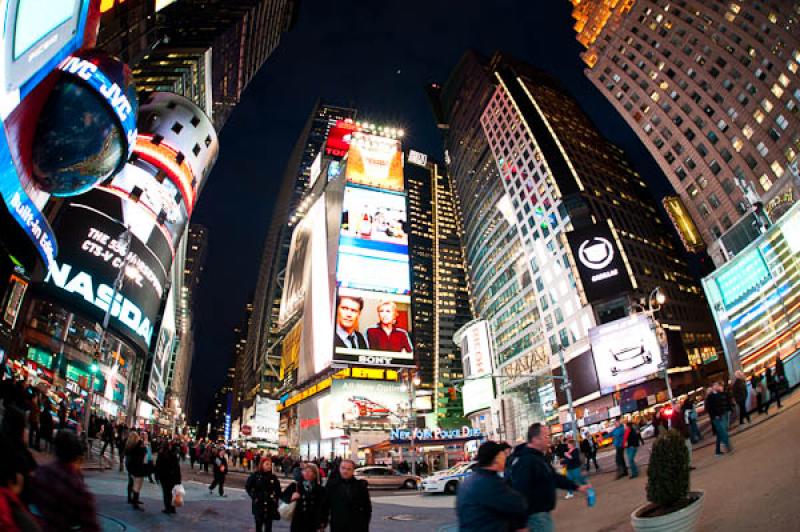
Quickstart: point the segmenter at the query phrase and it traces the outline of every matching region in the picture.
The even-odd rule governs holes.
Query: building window
[[[712,209],[716,209],[720,207],[720,202],[717,196],[713,193],[708,196],[708,201],[712,208]]]
[[[762,188],[765,192],[769,190],[772,186],[772,181],[766,174],[762,174],[759,179],[759,182]]]
[[[710,164],[709,163],[709,167],[714,175],[718,175],[721,171],[721,167],[719,163],[715,160],[712,160]]]
[[[777,161],[772,161],[774,162],[770,165],[773,172],[778,178],[782,177],[784,173],[784,169],[782,165]]]

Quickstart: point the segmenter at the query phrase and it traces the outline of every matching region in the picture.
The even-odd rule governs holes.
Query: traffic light
[[[448,390],[449,398],[452,402],[453,401],[457,400],[457,389],[454,387],[449,387]]]

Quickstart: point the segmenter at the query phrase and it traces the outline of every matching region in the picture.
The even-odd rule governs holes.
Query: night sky
[[[555,75],[576,96],[603,133],[626,151],[635,168],[651,186],[653,195],[660,198],[670,187],[661,171],[615,110],[583,75],[579,44],[572,29],[571,6],[567,0],[525,1],[496,0],[404,1],[338,1],[302,0],[300,16],[293,30],[283,36],[280,45],[253,80],[221,133],[221,152],[192,220],[209,227],[209,255],[197,295],[195,326],[196,355],[192,371],[193,419],[203,418],[212,395],[222,382],[233,358],[234,328],[243,320],[245,304],[252,298],[265,236],[282,175],[292,149],[317,98],[357,107],[360,118],[405,129],[404,145],[442,159],[441,141],[423,87],[430,82],[444,82],[463,53],[470,47],[487,56],[499,49]]]

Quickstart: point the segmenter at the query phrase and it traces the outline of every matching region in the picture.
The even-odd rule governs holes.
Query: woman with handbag
[[[272,521],[280,519],[278,508],[281,492],[280,483],[277,476],[273,474],[271,456],[265,455],[261,460],[257,471],[250,475],[246,481],[245,490],[252,500],[252,511],[255,521],[256,532],[272,532]]]
[[[320,483],[320,476],[317,466],[309,462],[303,468],[301,481],[289,485],[283,493],[282,498],[290,504],[294,502],[296,506],[291,519],[290,532],[318,532],[323,530],[327,527],[328,505],[326,489]]]

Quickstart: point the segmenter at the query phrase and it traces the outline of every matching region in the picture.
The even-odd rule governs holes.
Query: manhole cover
[[[409,514],[400,514],[398,515],[389,516],[385,519],[389,520],[398,521],[413,521],[418,519],[413,515]]]

